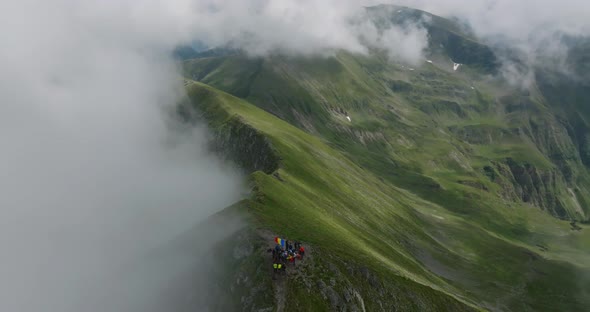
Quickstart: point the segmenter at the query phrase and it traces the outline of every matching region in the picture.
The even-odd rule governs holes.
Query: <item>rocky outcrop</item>
[[[207,122],[213,135],[210,141],[210,147],[221,157],[231,161],[248,173],[259,171],[270,174],[277,170],[280,165],[280,158],[274,149],[270,140],[258,130],[251,126],[239,116],[232,116],[216,102],[215,95],[206,86],[192,85],[188,90],[188,101],[179,106],[179,113],[184,120],[190,123],[196,120],[202,120]]]
[[[267,255],[266,246],[254,231],[246,228],[219,244],[214,252],[214,256],[217,261],[218,270],[216,278],[212,279],[219,282],[210,285],[208,291],[214,295],[205,311],[274,311],[274,298],[272,290],[272,270],[264,260]]]
[[[456,116],[460,118],[464,118],[467,117],[467,113],[462,107],[459,103],[453,101],[443,100],[438,100],[436,101],[425,101],[418,103],[418,109],[425,113],[429,115],[434,115],[432,114],[440,115],[451,114]]]
[[[504,162],[493,161],[493,166],[488,166],[484,167],[484,173],[494,182],[498,184],[502,187],[502,195],[505,199],[520,201],[531,204],[547,211],[554,216],[560,218],[565,219],[573,217],[568,211],[558,196],[559,192],[559,188],[558,184],[564,184],[563,177],[556,169],[545,170],[541,170],[530,164],[517,162],[511,158],[507,158]]]
[[[244,169],[248,172],[262,171],[269,174],[275,171],[279,168],[280,158],[274,150],[270,141],[262,134],[257,130],[243,122],[239,117],[233,117],[222,126],[216,129],[214,139],[212,145],[216,151],[235,162],[239,167]]]
[[[515,135],[514,131],[512,131],[497,126],[480,124],[481,125],[469,125],[460,127],[458,126],[450,126],[449,131],[462,140],[471,144],[491,144],[497,142],[501,142],[502,140]]]
[[[273,274],[271,267],[271,255],[267,252],[274,235],[264,231],[250,231],[249,239],[254,246],[267,246],[254,248],[252,253],[236,262],[243,269],[251,270],[249,280],[239,273],[229,280],[232,284],[231,291],[246,292],[241,301],[249,305],[236,311],[258,311],[252,307],[265,307],[271,299],[262,294],[273,294],[274,311],[406,311],[410,310],[423,311],[434,311],[436,306],[444,306],[453,311],[471,311],[471,308],[451,297],[438,293],[432,289],[401,277],[385,278],[380,274],[367,266],[348,261],[340,255],[334,256],[306,243],[306,255],[304,259],[293,264],[288,264],[285,274]],[[263,264],[254,271],[250,263],[255,259]],[[247,289],[262,289],[262,292],[252,292]],[[234,243],[244,243],[244,236]]]
[[[337,124],[330,124],[331,128],[337,133],[340,133],[348,137],[352,140],[356,141],[364,145],[375,143],[380,143],[382,144],[387,143],[387,139],[383,133],[379,131],[370,131]]]

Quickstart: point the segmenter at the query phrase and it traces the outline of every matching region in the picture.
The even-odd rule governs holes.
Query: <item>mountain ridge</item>
[[[341,51],[328,58],[313,58],[279,55],[253,58],[236,53],[190,59],[183,62],[190,105],[205,119],[216,134],[216,146],[250,171],[253,189],[247,210],[254,216],[256,226],[307,242],[321,255],[340,268],[330,271],[328,263],[310,265],[307,277],[289,276],[287,282],[302,288],[286,290],[294,299],[310,295],[318,306],[294,306],[291,310],[319,310],[360,309],[357,303],[344,300],[354,289],[371,310],[447,310],[450,303],[456,309],[517,310],[582,310],[588,303],[590,256],[584,248],[590,243],[587,226],[578,223],[589,220],[589,174],[583,148],[587,131],[583,107],[584,86],[564,99],[565,106],[555,101],[568,91],[554,72],[542,77],[525,90],[507,84],[478,61],[453,70],[451,63],[426,62],[414,68],[391,60],[379,50],[366,56]],[[367,267],[373,279],[358,280],[364,273],[346,267]],[[320,280],[336,278],[335,285],[320,287]],[[446,50],[434,51],[440,60],[448,56]],[[255,165],[274,158],[271,167]]]
[[[339,248],[334,251],[334,247],[328,248],[323,256],[331,258],[334,257],[334,252],[340,255],[341,256],[336,258],[347,259],[357,259],[358,256],[351,256],[346,249],[357,250],[356,244],[350,245],[353,241],[343,242],[340,240],[343,238],[337,239],[333,236],[332,231],[337,235],[344,235],[336,233],[344,233],[342,227],[336,227],[333,231],[330,227],[323,230],[319,230],[334,222],[331,219],[339,214],[346,213],[346,215],[352,213],[351,217],[356,214],[355,210],[361,207],[366,210],[361,210],[363,214],[368,212],[371,206],[366,206],[367,203],[363,204],[357,203],[358,205],[349,206],[351,203],[344,204],[341,199],[336,198],[346,198],[349,196],[344,194],[336,195],[339,197],[334,197],[331,195],[327,198],[323,198],[323,195],[321,201],[317,196],[311,194],[331,194],[333,191],[342,189],[342,187],[336,187],[337,184],[326,182],[321,182],[314,184],[316,188],[315,190],[307,189],[307,186],[302,189],[299,187],[301,181],[305,181],[304,184],[310,183],[319,178],[322,180],[328,178],[322,172],[322,170],[316,169],[312,169],[311,172],[314,172],[315,176],[310,176],[306,173],[303,173],[308,170],[297,169],[295,172],[302,172],[303,176],[303,180],[292,177],[293,166],[301,167],[301,163],[314,168],[319,168],[323,165],[318,164],[320,167],[316,167],[315,162],[320,160],[315,158],[316,156],[307,155],[304,149],[298,153],[293,152],[301,149],[301,147],[290,146],[295,142],[300,141],[296,144],[307,144],[308,140],[304,138],[302,139],[298,139],[303,133],[299,134],[286,142],[293,142],[285,145],[279,141],[279,144],[275,144],[275,148],[278,148],[281,153],[281,158],[283,158],[283,164],[276,174],[264,174],[260,172],[252,174],[253,182],[255,186],[250,204],[250,208],[248,209],[259,221],[254,223],[265,228],[269,227],[282,235],[287,235],[287,237],[297,237],[305,242],[314,246],[314,249],[321,250],[327,248],[327,243],[331,241],[331,245],[341,246],[345,248],[344,250]],[[441,232],[447,234],[456,233],[457,237],[463,237],[462,239],[454,238],[460,241],[464,240],[464,236],[463,233],[466,232],[473,234],[478,233],[484,237],[488,237],[492,240],[484,244],[483,246],[478,243],[471,247],[471,252],[475,252],[478,254],[482,252],[481,248],[484,246],[489,246],[485,250],[491,254],[482,259],[489,259],[489,261],[495,261],[496,258],[502,259],[506,258],[509,259],[513,257],[525,259],[534,259],[535,263],[543,264],[544,269],[541,269],[533,267],[524,266],[529,260],[519,264],[520,260],[512,259],[509,266],[515,266],[513,269],[515,273],[522,270],[521,273],[531,270],[530,272],[535,272],[540,269],[542,273],[534,273],[535,279],[541,278],[545,278],[553,283],[560,281],[564,282],[573,277],[570,273],[565,274],[568,271],[563,271],[559,268],[557,275],[552,274],[547,278],[547,269],[554,270],[562,266],[562,265],[551,264],[554,260],[541,260],[548,255],[545,251],[543,255],[539,254],[540,250],[535,246],[528,247],[520,252],[516,250],[523,248],[518,246],[526,246],[521,243],[514,245],[514,241],[503,243],[505,239],[498,237],[487,230],[481,229],[474,225],[470,225],[467,229],[460,230],[468,224],[461,222],[463,225],[454,229],[455,230],[446,229]],[[268,136],[273,143],[277,141],[277,138],[283,137],[283,135],[291,137],[291,134],[283,134],[287,130],[283,130],[281,126],[277,129],[277,121],[270,122],[264,121],[268,118],[272,119],[277,118],[269,115],[260,121],[256,121],[258,114],[262,113],[262,111],[258,111],[253,107],[249,108],[249,104],[244,103],[237,99],[222,95],[220,100],[211,101],[214,100],[210,97],[202,98],[198,94],[202,94],[200,90],[204,88],[206,93],[212,92],[216,93],[219,92],[204,86],[192,84],[190,87],[192,91],[188,94],[193,94],[193,103],[199,107],[217,106],[218,105],[226,106],[228,102],[231,103],[231,110],[230,116],[234,114],[241,116],[250,116],[250,118],[243,120],[253,127],[259,129],[263,128],[263,133]],[[395,250],[401,251],[409,248],[415,252],[422,254],[428,250],[432,250],[433,246],[440,244],[439,238],[426,244],[431,239],[427,239],[426,242],[416,243],[433,234],[425,236],[419,234],[423,230],[418,230],[413,226],[405,231],[399,232],[400,229],[407,227],[400,223],[401,219],[396,218],[395,227],[399,228],[394,236],[390,236],[387,238],[398,240],[403,237],[401,246],[397,246]],[[411,212],[411,219],[405,219],[408,220],[415,220],[411,222],[413,223],[421,219],[420,223],[427,222],[427,223],[419,228],[430,228],[434,225],[430,222],[440,222],[447,223],[446,219],[453,220],[461,220],[462,218],[456,215],[451,217],[445,209],[437,208],[425,208],[430,205],[423,201],[424,206],[412,204],[403,210],[409,212],[413,210],[405,210],[411,206],[411,209],[420,208],[421,213],[419,215]],[[453,262],[449,262],[447,265],[440,264],[437,265],[432,263],[438,263],[438,261],[432,260],[428,260],[432,256],[423,256],[429,254],[427,253],[422,256],[420,263],[430,263],[431,269],[436,271],[440,274],[444,274],[448,277],[458,278],[453,274],[459,274],[458,272],[448,275],[450,273],[443,273],[450,268],[446,266]],[[321,162],[327,167],[326,173],[337,176],[346,171],[329,169],[334,165],[331,156],[326,164],[325,159]],[[383,266],[374,264],[365,257],[358,258],[356,261],[361,265],[368,266],[374,269]],[[392,274],[389,267],[392,262],[387,261],[388,264],[377,272],[371,273],[380,276]],[[350,234],[345,235],[346,239],[353,237],[362,237],[366,235],[355,230]],[[433,303],[433,306],[421,306],[420,310],[427,309],[433,309],[440,310],[441,306]],[[387,253],[397,263],[408,256],[392,256],[391,251]],[[553,249],[555,245],[547,243],[547,241],[542,242],[537,239],[532,240],[539,242],[542,246]],[[444,258],[448,257],[452,254],[459,255],[461,258],[466,256],[464,255],[454,253],[462,249],[462,253],[466,252],[463,245],[459,250],[456,250],[448,255],[444,256]],[[402,197],[395,201],[403,200],[408,196],[413,199],[415,197],[409,193],[406,195],[402,195],[403,193],[398,194]],[[370,296],[368,292],[373,288],[369,287],[368,289],[358,290],[365,296]],[[379,223],[385,220],[382,216],[377,223],[371,223],[373,228],[374,227],[380,228]],[[465,259],[459,261],[458,258],[453,261],[455,264],[460,263],[469,263],[473,260],[469,261]],[[576,304],[582,304],[582,302],[574,301],[569,303],[573,305],[569,308],[573,308]],[[317,139],[312,139],[311,144],[321,144],[321,141],[317,141]],[[314,272],[316,278],[321,278],[322,275],[318,272]],[[292,196],[297,196],[294,198],[299,198],[302,202],[291,200]],[[393,203],[385,203],[384,201],[385,207],[393,207],[389,205],[396,205]],[[524,278],[527,279],[527,275],[519,278],[517,274],[512,277],[519,279]],[[567,230],[569,225],[565,224],[559,227]],[[556,285],[548,287],[546,291],[552,291]],[[357,225],[354,226],[359,226],[365,230],[372,227]],[[355,174],[350,177],[354,177],[354,181],[359,181],[357,175]],[[354,219],[357,220],[362,220],[366,218],[366,215],[359,219],[357,215]],[[413,267],[412,263],[417,260],[413,260],[405,264]],[[440,251],[434,253],[439,257],[446,253],[440,254]],[[538,212],[532,213],[537,218],[540,216]],[[367,252],[364,247],[359,250],[365,250],[359,254],[363,254]],[[498,285],[492,288],[495,289],[494,294],[498,291]],[[305,211],[312,214],[312,215],[301,214]],[[407,236],[404,232],[412,233],[412,236]],[[368,190],[374,187],[366,187],[362,190]],[[467,275],[468,276],[479,271],[479,269]],[[491,303],[484,303],[484,307],[491,304],[495,305]],[[313,216],[318,215],[319,212],[319,219],[314,218]],[[503,247],[498,248],[494,247],[499,244]],[[510,258],[506,256],[507,252],[511,254]],[[399,274],[399,271],[395,270],[393,274]],[[450,251],[456,249],[457,247],[449,249],[445,248]],[[514,252],[509,252],[507,251],[515,248]],[[254,109],[256,112],[246,112]],[[288,220],[297,220],[297,222],[291,222]],[[445,240],[449,240],[451,238],[446,236]],[[422,283],[426,283],[428,284],[432,282],[425,282],[423,279]],[[532,247],[532,251],[525,251]],[[381,255],[376,259],[383,259]],[[573,232],[574,237],[578,232]],[[367,178],[367,177],[363,175],[363,180]],[[548,220],[544,218],[544,222],[548,222]],[[324,235],[329,237],[320,238]],[[518,223],[524,221],[522,218]],[[440,226],[435,226],[434,229],[438,228]],[[360,187],[360,185],[355,185],[355,187]],[[409,260],[415,256],[410,256]],[[414,298],[418,294],[413,294]],[[349,209],[356,206],[353,210]],[[416,249],[417,245],[421,248]],[[421,214],[426,212],[425,216]],[[442,231],[440,229],[434,232]],[[544,233],[543,235],[548,235],[548,233]],[[439,270],[434,268],[438,266]],[[345,232],[349,233],[350,229]],[[377,234],[381,237],[385,237],[384,236]],[[514,246],[509,248],[507,249],[508,246]],[[308,161],[314,159],[316,161]],[[376,183],[380,184],[376,179]],[[300,211],[300,209],[304,209],[304,211]],[[351,226],[354,224],[350,224],[347,226]],[[307,228],[307,226],[311,226],[311,228]],[[342,243],[334,243],[338,241]],[[490,257],[493,253],[494,257]],[[349,263],[346,265],[354,265]],[[391,304],[394,302],[390,302],[387,304]],[[223,104],[217,101],[222,101]],[[399,235],[403,236],[396,238]],[[442,263],[447,263],[448,260]],[[508,287],[509,284],[503,287]],[[343,208],[347,206],[350,208]],[[311,224],[307,225],[309,221]],[[441,269],[446,267],[448,269]],[[295,130],[289,130],[288,132]],[[391,208],[385,208],[388,210]],[[332,213],[338,213],[335,215]],[[392,233],[388,235],[394,235]],[[573,270],[571,268],[567,270]],[[380,271],[382,273],[376,273]],[[197,92],[196,94],[192,92]],[[358,170],[363,170],[359,168]],[[328,213],[328,215],[323,214]],[[555,221],[550,221],[551,223]],[[302,225],[297,223],[302,223]],[[429,226],[424,225],[429,224]],[[407,239],[408,241],[404,243]],[[493,241],[496,243],[491,243]],[[372,252],[368,254],[373,254]],[[379,254],[374,254],[375,256]],[[475,264],[470,264],[471,266]]]

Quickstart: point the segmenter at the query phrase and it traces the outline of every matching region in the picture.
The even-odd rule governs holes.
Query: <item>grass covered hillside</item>
[[[584,311],[590,304],[590,228],[582,222],[590,219],[590,176],[584,146],[586,115],[575,99],[563,98],[569,106],[554,104],[562,88],[548,76],[528,90],[515,89],[489,75],[496,61],[485,59],[487,48],[447,20],[438,17],[429,21],[431,40],[447,40],[448,50],[431,50],[432,61],[415,66],[396,62],[376,52],[369,56],[340,52],[328,58],[306,58],[277,55],[252,59],[238,52],[208,55],[183,62],[191,107],[207,120],[215,135],[215,146],[251,173],[252,195],[246,206],[255,228],[303,241],[313,249],[313,260],[279,284],[267,280],[259,287],[273,287],[286,301],[263,297],[260,306],[271,305],[275,310],[296,311],[326,310],[369,311],[456,311],[469,310],[532,311]],[[456,72],[448,59],[458,41],[475,48],[460,48],[466,61]],[[271,278],[262,270],[248,269],[252,280]],[[263,268],[264,257],[252,259]],[[410,14],[393,10],[391,14]],[[575,106],[575,114],[567,110]]]
[[[507,205],[490,197],[487,206],[495,210],[484,212],[494,219],[480,223],[460,213],[446,209],[394,185],[356,164],[343,153],[316,136],[308,134],[247,102],[197,82],[190,82],[188,86],[191,99],[210,121],[212,126],[219,131],[232,131],[228,128],[244,125],[269,139],[273,152],[280,157],[281,168],[269,174],[257,170],[252,175],[254,190],[249,209],[259,224],[285,236],[299,238],[315,247],[323,259],[333,259],[332,265],[343,267],[341,271],[348,272],[346,267],[368,267],[378,279],[373,285],[354,282],[355,274],[346,277],[364,298],[372,298],[381,292],[394,296],[395,300],[386,295],[380,298],[382,304],[390,307],[439,310],[446,307],[454,311],[476,306],[493,309],[533,309],[549,308],[569,310],[584,307],[584,290],[590,285],[581,284],[580,275],[588,272],[588,254],[581,248],[590,242],[587,228],[573,232],[569,223],[557,220],[537,209],[521,204]],[[380,302],[376,299],[364,301],[367,307]],[[320,293],[311,291],[307,296]]]
[[[431,201],[465,213],[478,214],[482,212],[469,209],[473,202],[480,204],[480,196],[502,197],[508,202],[526,202],[562,219],[588,220],[589,194],[581,190],[590,184],[588,166],[583,163],[584,157],[559,115],[555,114],[546,97],[538,90],[523,91],[510,89],[498,82],[490,82],[476,72],[453,72],[451,66],[424,63],[419,69],[388,62],[386,58],[357,56],[341,53],[329,59],[294,59],[278,56],[261,59],[250,59],[240,55],[195,59],[186,62],[187,76],[247,100],[268,112],[310,133],[322,137],[357,163],[397,185],[426,197]]]

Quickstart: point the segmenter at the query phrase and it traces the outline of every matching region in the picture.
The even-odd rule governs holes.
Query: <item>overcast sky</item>
[[[360,53],[368,52],[361,39],[387,50],[392,58],[408,62],[420,62],[427,34],[418,26],[392,27],[382,33],[364,19],[360,6],[374,4],[378,1],[326,0],[147,0],[143,1],[63,0],[17,0],[0,2],[0,160],[0,240],[2,248],[2,262],[0,266],[0,311],[90,311],[139,310],[136,302],[120,302],[110,297],[118,285],[144,285],[144,280],[133,281],[137,276],[118,276],[119,280],[110,279],[124,265],[139,263],[146,252],[243,196],[242,177],[217,160],[204,149],[206,132],[203,128],[173,130],[165,112],[183,96],[179,74],[169,55],[176,45],[199,39],[212,46],[230,43],[256,56],[278,51],[298,55],[328,55],[339,49]],[[590,2],[569,0],[558,1],[460,0],[430,1],[403,1],[442,15],[456,15],[472,23],[477,33],[483,36],[503,36],[526,47],[534,46],[536,36],[555,30],[588,35]],[[81,285],[95,282],[90,294]],[[143,298],[156,290],[147,286]]]

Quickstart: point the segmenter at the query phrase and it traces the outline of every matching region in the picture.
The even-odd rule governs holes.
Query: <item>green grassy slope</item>
[[[261,108],[311,133],[319,135],[344,152],[354,161],[393,183],[450,208],[468,205],[465,194],[475,193],[479,197],[492,193],[507,200],[528,202],[560,218],[587,220],[590,216],[587,195],[572,196],[588,186],[589,171],[575,143],[545,98],[536,92],[526,94],[509,88],[499,82],[490,82],[476,72],[452,72],[445,65],[429,64],[410,70],[405,65],[388,62],[384,57],[375,56],[369,57],[340,53],[334,57],[326,59],[296,59],[278,56],[254,60],[238,55],[228,57],[195,59],[186,62],[186,72],[188,76],[247,100]]]
[[[536,82],[527,90],[516,89],[491,76],[498,64],[490,49],[452,21],[407,8],[391,10],[376,10],[379,18],[403,25],[408,20],[421,22],[430,34],[429,61],[417,66],[391,60],[378,51],[366,56],[339,52],[328,58],[309,58],[274,55],[262,58],[249,58],[238,52],[215,54],[185,61],[184,68],[191,99],[217,133],[218,147],[232,154],[235,161],[252,173],[253,195],[250,207],[258,225],[285,236],[308,241],[320,257],[308,269],[313,281],[300,277],[289,282],[288,295],[295,299],[310,296],[310,305],[295,305],[291,310],[341,309],[322,283],[336,278],[334,298],[346,298],[357,291],[364,300],[353,299],[348,305],[366,305],[367,310],[458,310],[467,309],[557,311],[585,310],[589,303],[590,228],[569,221],[590,221],[590,117],[587,110],[588,84],[570,81],[556,73],[539,71]],[[466,65],[454,71],[449,57]]]
[[[588,281],[577,278],[588,273],[590,256],[580,248],[590,242],[589,230],[583,225],[581,231],[572,231],[568,223],[553,218],[539,210],[520,203],[508,203],[495,195],[461,183],[440,183],[409,166],[388,168],[378,163],[382,158],[370,156],[364,160],[359,146],[371,146],[356,142],[351,150],[342,144],[346,135],[333,132],[331,127],[313,124],[316,133],[310,134],[245,101],[206,85],[190,81],[187,86],[191,101],[204,115],[216,131],[228,131],[227,127],[237,122],[248,126],[267,138],[272,146],[272,152],[280,157],[280,169],[274,173],[255,172],[252,176],[254,189],[250,209],[258,224],[288,237],[304,240],[313,246],[319,258],[341,267],[368,267],[377,280],[373,283],[362,282],[354,271],[343,269],[341,275],[361,296],[368,311],[377,310],[385,306],[387,310],[468,310],[474,307],[504,310],[581,310],[589,303],[584,295],[589,288]],[[327,309],[328,304],[312,286],[308,292],[298,287],[288,288],[289,296],[311,303],[306,306],[286,306],[287,310]],[[344,107],[352,111],[353,121],[373,118],[351,99]],[[438,178],[457,173],[448,169],[432,174]],[[319,279],[326,277],[322,270],[312,268],[311,273]],[[422,186],[429,183],[433,194],[421,193]],[[412,193],[395,185],[410,186],[417,184]],[[435,137],[432,142],[444,147],[443,139]],[[396,174],[397,168],[403,169],[401,177],[388,177]],[[377,165],[392,172],[379,174]],[[448,201],[457,206],[436,205]],[[410,131],[402,134],[408,137],[417,134]],[[413,114],[422,114],[408,105]],[[474,177],[465,173],[465,180]]]

